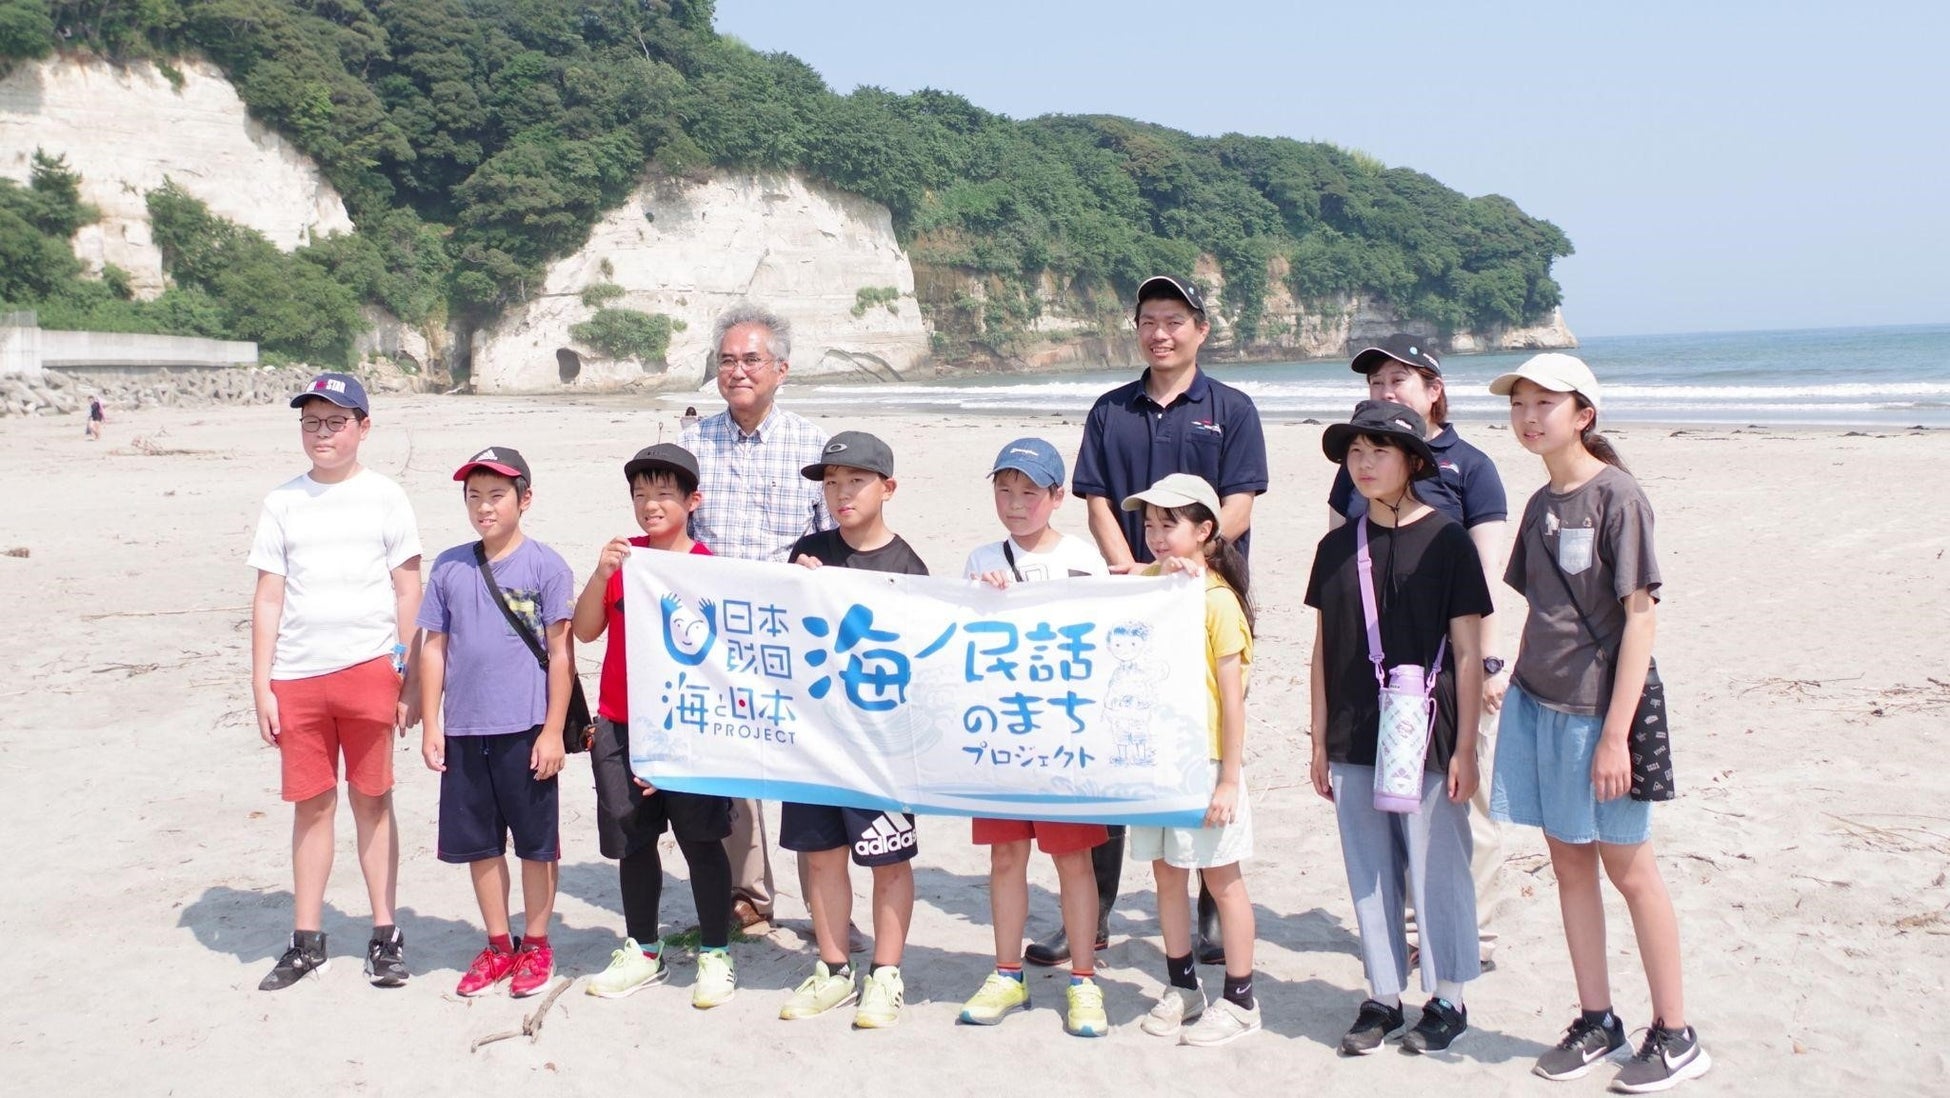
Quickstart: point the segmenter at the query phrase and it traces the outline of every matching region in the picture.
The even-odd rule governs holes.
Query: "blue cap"
[[[364,415],[370,415],[368,398],[364,386],[355,378],[345,373],[325,373],[315,376],[290,402],[291,407],[299,407],[305,400],[315,397],[322,398],[336,405],[356,411]]]
[[[1040,438],[1026,437],[1008,443],[997,455],[991,475],[1007,469],[1019,471],[1030,478],[1035,484],[1045,489],[1062,485],[1065,479],[1065,464],[1061,455],[1052,444]]]

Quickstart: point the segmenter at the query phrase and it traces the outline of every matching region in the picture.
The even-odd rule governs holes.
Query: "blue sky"
[[[1466,194],[1501,193],[1566,230],[1578,254],[1557,264],[1569,325],[1582,335],[1950,322],[1950,174],[1950,5],[1907,2],[1474,3],[1151,2],[989,0],[976,4],[873,0],[717,0],[717,28],[762,50],[790,52],[814,66],[838,92],[868,83],[901,92],[936,86],[1014,118],[1050,113],[1116,113],[1207,135],[1234,132],[1327,141],[1425,172]]]

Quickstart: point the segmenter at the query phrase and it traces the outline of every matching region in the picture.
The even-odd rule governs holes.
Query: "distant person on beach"
[[[799,470],[818,460],[828,437],[812,423],[774,403],[789,371],[791,329],[788,320],[749,301],[721,314],[714,325],[718,390],[727,409],[684,426],[680,441],[697,459],[702,500],[690,520],[690,537],[710,545],[716,554],[742,560],[784,562],[797,538],[832,527],[818,483],[808,483]],[[732,834],[725,842],[733,876],[734,920],[741,929],[772,920],[776,893],[760,802],[748,799],[735,804]]]
[[[453,547],[435,558],[418,616],[422,637],[418,672],[422,702],[422,761],[440,776],[437,859],[468,866],[487,941],[460,978],[455,993],[463,998],[483,994],[506,980],[513,998],[532,996],[547,987],[555,972],[549,929],[556,898],[560,857],[558,776],[565,762],[565,732],[575,671],[569,631],[574,589],[571,568],[555,550],[523,534],[520,521],[533,501],[532,472],[519,451],[500,445],[476,453],[456,470],[469,520],[481,539]],[[523,936],[510,936],[510,877],[505,853],[511,834],[520,872],[525,919]],[[537,646],[549,657],[546,670],[536,656]]]
[[[1614,1078],[1611,1089],[1627,1093],[1657,1092],[1708,1072],[1712,1061],[1685,1015],[1677,918],[1650,840],[1651,802],[1673,797],[1670,745],[1665,732],[1662,687],[1643,697],[1657,673],[1652,661],[1661,578],[1654,547],[1652,506],[1607,439],[1595,430],[1602,399],[1597,380],[1582,361],[1568,354],[1546,352],[1492,381],[1490,393],[1510,398],[1510,427],[1524,448],[1542,458],[1550,481],[1527,502],[1504,579],[1530,603],[1512,681],[1502,713],[1493,777],[1492,810],[1499,821],[1543,829],[1553,869],[1581,1012],[1556,1046],[1539,1057],[1534,1072],[1549,1079],[1577,1078],[1627,1046],[1627,1028],[1613,1010],[1600,868],[1625,900],[1650,992],[1652,1021],[1637,1052]]]
[[[1220,494],[1196,474],[1174,473],[1120,502],[1124,511],[1142,514],[1147,544],[1157,562],[1144,569],[1150,576],[1179,572],[1204,578],[1204,623],[1206,638],[1203,683],[1208,702],[1208,756],[1212,791],[1202,825],[1196,828],[1129,827],[1131,857],[1152,864],[1168,986],[1139,1025],[1144,1032],[1194,1046],[1217,1047],[1262,1029],[1262,1018],[1253,988],[1255,915],[1240,865],[1253,854],[1253,832],[1244,750],[1246,685],[1253,657],[1253,614],[1246,563],[1222,525]],[[1189,877],[1195,869],[1212,895],[1223,940],[1222,996],[1208,1004],[1195,968]]]
[[[990,848],[990,896],[997,965],[959,1015],[963,1023],[990,1025],[1031,1004],[1023,973],[1023,943],[1029,900],[1027,875],[1032,840],[1054,861],[1059,883],[1059,902],[1071,947],[1071,980],[1066,992],[1065,1030],[1076,1036],[1099,1037],[1109,1033],[1102,992],[1095,980],[1093,941],[1098,920],[1096,888],[1089,852],[1109,840],[1105,825],[974,818],[972,841]],[[1092,543],[1057,531],[1049,523],[1064,499],[1065,468],[1062,456],[1047,440],[1024,437],[1006,444],[996,457],[990,476],[992,500],[1006,538],[976,547],[964,564],[963,575],[1005,589],[1013,583],[1106,573],[1105,563]]]
[[[1348,422],[1328,427],[1321,440],[1326,457],[1342,466],[1369,505],[1355,524],[1330,529],[1317,546],[1304,601],[1317,612],[1310,676],[1311,784],[1333,804],[1369,992],[1339,1046],[1343,1055],[1371,1055],[1406,1024],[1401,998],[1410,965],[1403,906],[1411,899],[1422,918],[1425,943],[1419,962],[1423,990],[1431,996],[1400,1047],[1418,1053],[1446,1050],[1467,1028],[1466,985],[1480,975],[1475,887],[1471,879],[1469,801],[1480,778],[1475,747],[1480,699],[1480,618],[1492,609],[1489,588],[1473,544],[1461,525],[1420,498],[1422,487],[1436,477],[1436,455],[1427,442],[1427,424],[1415,410],[1390,401],[1363,401]],[[1380,678],[1403,684],[1408,710],[1384,709]]]
[[[849,957],[853,893],[847,861],[871,868],[873,947],[871,967],[857,994],[854,1029],[887,1028],[897,1024],[906,998],[901,966],[916,895],[911,862],[918,850],[915,816],[855,808],[787,802],[781,807],[780,844],[805,856],[806,899],[813,921],[818,958],[813,974],[799,985],[780,1012],[783,1019],[811,1018],[855,999],[856,993]],[[821,484],[828,512],[838,517],[839,527],[802,536],[790,549],[791,560],[807,568],[833,567],[926,576],[928,569],[910,545],[887,524],[884,507],[897,491],[892,452],[885,442],[866,432],[846,431],[833,436],[818,459],[803,468],[803,477]]]
[[[688,429],[693,426],[698,422],[699,418],[697,410],[695,406],[687,406],[680,420],[681,427]]]
[[[575,638],[584,644],[609,636],[601,673],[597,731],[590,758],[597,791],[597,826],[602,856],[617,860],[626,936],[607,968],[584,983],[587,995],[617,999],[666,980],[669,970],[659,928],[663,870],[658,843],[668,828],[688,867],[700,938],[692,1006],[706,1010],[730,1001],[736,990],[735,970],[728,948],[732,914],[731,865],[723,842],[732,830],[732,803],[729,798],[656,789],[636,777],[630,770],[628,692],[622,564],[636,548],[708,556],[713,551],[687,534],[688,520],[699,504],[699,469],[694,455],[678,445],[663,443],[642,449],[622,467],[641,537],[614,537],[602,548],[597,565],[575,606]]]
[[[1203,478],[1221,494],[1221,522],[1243,559],[1249,552],[1253,500],[1269,486],[1263,431],[1256,406],[1247,395],[1205,374],[1197,365],[1198,352],[1211,330],[1200,291],[1187,280],[1162,275],[1146,279],[1139,287],[1135,312],[1138,342],[1147,367],[1138,379],[1100,396],[1088,414],[1071,488],[1087,501],[1090,532],[1113,573],[1128,573],[1151,561],[1140,513],[1118,511],[1118,502],[1172,473],[1190,473]],[[1110,841],[1092,852],[1100,893],[1098,949],[1108,946],[1108,919],[1119,889],[1125,841],[1123,827],[1112,827]],[[1215,909],[1206,890],[1200,888],[1198,961],[1212,965],[1223,962]],[[1069,942],[1061,928],[1025,952],[1032,964],[1057,965],[1069,959]]]
[[[1370,399],[1404,405],[1423,419],[1435,466],[1434,478],[1417,482],[1416,498],[1462,525],[1476,549],[1488,586],[1493,589],[1502,569],[1507,513],[1506,491],[1494,463],[1487,455],[1460,437],[1449,420],[1446,386],[1440,361],[1419,336],[1397,333],[1359,351],[1352,360],[1352,370],[1366,379]],[[1478,783],[1469,817],[1474,852],[1471,870],[1477,889],[1478,947],[1481,962],[1493,969],[1497,935],[1490,923],[1498,872],[1502,865],[1500,829],[1490,815],[1488,783]],[[1497,639],[1497,623],[1492,614],[1484,614],[1479,627],[1483,672],[1481,724],[1475,743],[1480,767],[1494,750],[1493,723],[1509,683],[1509,667]],[[1369,501],[1355,486],[1344,463],[1336,474],[1328,498],[1330,531],[1366,513]],[[1411,909],[1407,934],[1412,941],[1419,937],[1416,914]],[[1411,950],[1411,968],[1419,953]]]
[[[252,686],[260,736],[280,753],[283,799],[293,804],[294,929],[289,944],[259,988],[280,990],[327,966],[327,942],[322,927],[324,895],[335,852],[334,823],[342,755],[374,926],[366,955],[365,974],[376,987],[399,987],[408,981],[401,934],[394,923],[399,844],[392,802],[394,736],[418,721],[419,705],[408,653],[422,596],[420,573],[421,546],[410,501],[397,484],[359,464],[359,448],[372,429],[367,394],[358,380],[344,373],[319,374],[289,403],[299,411],[300,440],[311,468],[273,491],[265,499],[248,564],[257,571],[251,622]]]
[[[91,441],[100,439],[105,421],[104,407],[99,397],[90,395],[85,432],[85,437]]]

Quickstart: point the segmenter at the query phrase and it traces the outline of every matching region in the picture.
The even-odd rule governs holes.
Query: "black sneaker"
[[[1667,1029],[1661,1020],[1655,1019],[1636,1055],[1622,1068],[1609,1087],[1615,1092],[1633,1094],[1663,1091],[1685,1080],[1703,1076],[1713,1063],[1691,1026],[1676,1030]]]
[[[402,987],[408,982],[410,975],[403,958],[403,935],[395,925],[376,926],[368,945],[365,973],[373,986],[387,988]]]
[[[1602,1025],[1588,1021],[1582,1015],[1568,1028],[1564,1037],[1555,1048],[1543,1054],[1532,1069],[1535,1075],[1557,1081],[1576,1079],[1588,1073],[1594,1064],[1626,1046],[1626,1036],[1622,1023],[1615,1015],[1607,1013],[1607,1024]]]
[[[324,932],[310,931],[294,931],[290,940],[290,946],[260,983],[259,990],[272,991],[288,988],[311,972],[324,972],[330,966],[326,951],[326,938]]]
[[[1361,1004],[1355,1023],[1341,1041],[1339,1051],[1346,1055],[1365,1055],[1375,1053],[1390,1034],[1404,1027],[1405,1018],[1400,1005],[1390,1006],[1369,998]]]
[[[1466,1006],[1456,1008],[1441,998],[1431,998],[1427,1003],[1417,1024],[1402,1040],[1403,1049],[1412,1053],[1438,1052],[1445,1050],[1468,1028]]]

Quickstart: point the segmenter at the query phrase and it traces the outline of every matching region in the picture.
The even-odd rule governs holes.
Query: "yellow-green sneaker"
[[[851,975],[835,975],[825,962],[818,961],[812,974],[797,987],[780,1012],[781,1019],[792,1020],[815,1017],[830,1010],[854,1001],[858,993]]]
[[[904,984],[898,966],[884,966],[866,976],[853,1021],[853,1027],[857,1029],[889,1028],[897,1024],[904,1001]]]
[[[706,948],[698,952],[696,980],[693,988],[692,1005],[698,1009],[710,1009],[728,1002],[736,995],[736,985],[734,964],[727,950]]]
[[[1109,1027],[1102,989],[1091,979],[1084,979],[1070,984],[1067,989],[1067,1008],[1065,1030],[1072,1035],[1084,1037],[1101,1037],[1107,1035]]]
[[[1030,1002],[1029,992],[1023,980],[992,971],[972,998],[965,1003],[959,1017],[960,1023],[978,1025],[996,1025],[1012,1012],[1029,1008]]]
[[[647,954],[633,938],[626,938],[621,948],[613,951],[611,963],[604,971],[589,978],[585,985],[585,993],[594,996],[608,998],[624,998],[641,989],[664,981],[668,974],[660,953]]]

